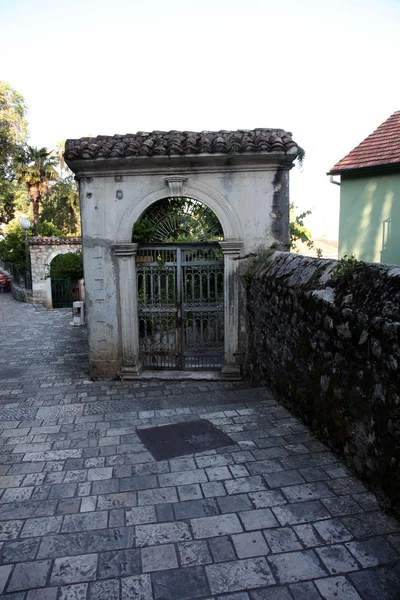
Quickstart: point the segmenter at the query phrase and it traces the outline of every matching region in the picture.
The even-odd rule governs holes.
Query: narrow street
[[[376,499],[343,463],[264,389],[252,389],[247,383],[90,381],[86,329],[70,326],[71,312],[65,309],[47,310],[42,307],[16,302],[9,293],[0,293],[0,594],[6,600],[400,600],[400,524],[381,510]],[[232,445],[187,456],[156,461],[140,440],[135,429],[199,419],[207,419],[233,439]]]

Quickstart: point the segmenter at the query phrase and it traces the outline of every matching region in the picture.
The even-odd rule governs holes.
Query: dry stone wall
[[[354,468],[380,492],[390,499],[395,509],[400,512],[400,267],[376,264],[346,265],[341,276],[335,276],[336,261],[308,258],[293,254],[277,252],[268,258],[259,259],[246,274],[248,302],[248,371],[253,382],[270,386],[320,435],[344,455]]]

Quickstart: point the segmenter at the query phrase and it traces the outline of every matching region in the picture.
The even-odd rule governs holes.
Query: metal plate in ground
[[[140,439],[156,460],[163,460],[194,453],[206,451],[220,447],[234,444],[231,438],[208,421],[204,420],[191,421],[156,427],[136,430]]]
[[[8,367],[4,368],[0,367],[0,380],[13,379],[22,376],[25,371],[26,370],[18,367],[12,368],[14,367]]]

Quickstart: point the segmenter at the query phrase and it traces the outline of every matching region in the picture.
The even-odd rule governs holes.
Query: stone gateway
[[[136,257],[139,245],[132,242],[132,228],[150,206],[165,198],[186,197],[202,203],[214,212],[222,227],[223,239],[219,244],[223,254],[223,352],[220,370],[224,378],[240,379],[245,343],[245,297],[239,281],[239,259],[270,246],[286,250],[289,239],[289,174],[299,150],[290,133],[273,129],[208,132],[156,132],[66,140],[65,159],[79,181],[82,218],[82,236],[90,352],[91,376],[103,378],[137,378],[143,370],[140,354]]]

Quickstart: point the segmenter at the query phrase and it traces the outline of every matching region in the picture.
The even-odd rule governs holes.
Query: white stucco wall
[[[30,245],[30,255],[32,283],[32,292],[31,301],[34,303],[42,304],[48,308],[52,308],[51,280],[49,276],[50,265],[53,259],[60,254],[75,252],[81,249],[81,239],[77,237],[69,238],[59,238],[55,237],[42,237],[32,238]]]
[[[289,207],[288,170],[291,165],[287,161],[281,169],[279,162],[260,165],[220,166],[169,168],[151,169],[131,172],[127,170],[93,169],[78,173],[80,187],[87,314],[92,375],[100,377],[110,377],[116,375],[121,365],[121,340],[118,294],[118,273],[117,260],[112,251],[113,243],[130,243],[133,224],[153,202],[172,195],[183,195],[203,202],[215,212],[223,227],[225,240],[243,241],[242,256],[276,243],[281,246],[288,241]],[[175,176],[185,181],[174,187],[165,180]],[[172,193],[173,188],[181,193]]]

